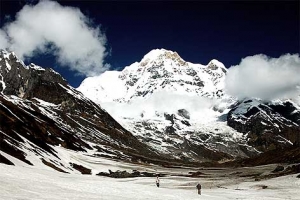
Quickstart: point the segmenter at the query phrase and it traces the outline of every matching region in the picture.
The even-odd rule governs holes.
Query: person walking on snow
[[[158,188],[160,184],[159,176],[157,176],[156,179],[156,184]]]
[[[198,191],[198,194],[201,195],[201,184],[199,182],[196,187]]]

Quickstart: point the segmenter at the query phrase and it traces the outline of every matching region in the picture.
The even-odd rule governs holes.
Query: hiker
[[[158,188],[160,184],[159,176],[157,176],[156,179],[156,184]]]
[[[198,194],[201,195],[201,184],[199,182],[196,187],[198,191]]]

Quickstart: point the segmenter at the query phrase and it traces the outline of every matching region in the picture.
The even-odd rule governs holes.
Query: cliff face
[[[300,118],[299,117],[300,111],[294,103],[289,101],[279,101],[272,103],[265,103],[261,101],[253,99],[254,100],[249,99],[238,103],[230,110],[227,117],[228,125],[240,132],[247,134],[249,139],[248,144],[262,151],[272,150],[278,148],[282,148],[288,146],[295,145],[299,145],[300,130],[299,123]]]

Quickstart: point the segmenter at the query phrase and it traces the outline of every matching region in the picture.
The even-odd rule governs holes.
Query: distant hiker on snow
[[[196,187],[198,191],[198,194],[201,195],[201,184],[199,182]]]
[[[159,176],[157,174],[156,180],[156,184],[158,188],[160,184]]]

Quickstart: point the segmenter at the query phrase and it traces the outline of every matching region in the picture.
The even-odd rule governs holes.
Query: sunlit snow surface
[[[19,160],[0,151],[1,154],[15,164],[15,166],[11,166],[0,163],[0,199],[3,200],[68,200],[92,200],[96,199],[113,200],[125,199],[132,200],[144,199],[155,200],[191,200],[195,199],[218,200],[234,199],[255,200],[273,200],[286,199],[299,200],[300,192],[300,179],[295,177],[298,175],[291,175],[260,181],[254,181],[255,178],[239,176],[230,176],[230,174],[237,174],[242,172],[246,174],[260,173],[269,174],[277,165],[271,165],[252,167],[219,169],[209,168],[202,168],[200,171],[204,173],[205,178],[192,178],[181,175],[188,175],[190,172],[200,170],[197,168],[179,167],[173,168],[165,168],[161,166],[129,163],[105,158],[94,157],[90,156],[92,152],[82,153],[69,150],[60,147],[54,147],[60,157],[59,162],[64,164],[73,162],[92,169],[92,175],[82,175],[73,168],[71,174],[61,173],[54,170],[39,162],[37,157],[30,155],[29,151],[27,159],[35,165],[31,166]],[[99,172],[107,172],[109,168],[111,171],[122,170],[130,171],[135,170],[164,174],[168,175],[160,178],[160,188],[155,187],[155,177],[144,177],[117,179],[94,175]],[[202,185],[202,195],[198,196],[195,186],[199,181]],[[268,187],[262,190],[262,186]]]
[[[50,199],[57,200],[76,199],[80,200],[97,199],[113,200],[124,199],[133,200],[137,199],[164,200],[183,200],[187,199],[191,200],[196,199],[216,200],[233,199],[243,199],[247,200],[256,199],[270,200],[287,199],[299,199],[300,195],[300,179],[293,175],[281,177],[259,182],[245,182],[238,184],[231,184],[230,180],[227,186],[222,188],[214,187],[210,188],[209,184],[205,184],[205,180],[201,179],[178,177],[161,177],[161,188],[155,186],[155,178],[139,178],[117,179],[87,175],[65,174],[46,169],[42,169],[28,166],[8,166],[0,163],[0,200],[14,200],[18,199],[27,200],[37,199],[42,200]],[[195,187],[197,181],[204,182],[201,196],[197,195]],[[261,189],[260,185],[267,185],[268,189]]]

